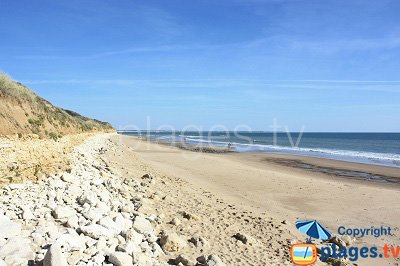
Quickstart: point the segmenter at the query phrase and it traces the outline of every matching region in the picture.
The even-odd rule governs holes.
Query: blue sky
[[[239,125],[247,125],[254,130],[269,130],[274,119],[291,130],[298,131],[304,125],[306,131],[400,131],[400,1],[336,0],[265,0],[133,1],[102,1],[0,0],[0,70],[23,82],[39,94],[59,106],[102,120],[109,121],[117,128],[125,128],[129,125],[145,128],[149,116],[153,129],[163,125],[171,125],[178,129],[191,125],[207,129],[217,124],[232,129]]]

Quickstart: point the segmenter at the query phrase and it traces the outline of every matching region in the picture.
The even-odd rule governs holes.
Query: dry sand
[[[43,177],[60,171],[64,171],[71,168],[70,155],[75,147],[94,134],[90,133],[82,133],[63,136],[63,137],[56,140],[50,139],[39,139],[39,136],[34,134],[28,135],[24,135],[21,139],[17,135],[5,137],[0,135],[0,186],[12,182],[22,182],[28,180],[37,180]]]
[[[186,255],[193,259],[202,254],[218,254],[227,265],[291,265],[288,254],[291,241],[305,241],[306,237],[297,231],[294,224],[297,219],[316,219],[335,234],[340,225],[351,227],[390,226],[398,229],[400,222],[400,190],[397,184],[380,183],[363,180],[354,180],[282,165],[275,159],[300,160],[313,165],[352,170],[363,171],[385,175],[400,177],[400,169],[293,156],[254,154],[207,154],[181,150],[175,147],[146,142],[134,137],[118,135],[113,140],[121,145],[121,153],[107,156],[111,166],[124,174],[135,175],[150,172],[164,180],[154,186],[155,199],[166,198],[147,205],[149,213],[154,212],[161,213],[166,216],[166,222],[176,217],[183,221],[179,226],[168,224],[160,225],[160,229],[172,229],[189,238],[199,236],[207,239],[209,245],[185,251]],[[399,241],[398,237],[365,237],[356,241],[356,246],[365,246],[389,244],[398,245]],[[357,265],[397,265],[395,261],[377,259],[359,260]],[[244,244],[232,237],[237,232],[245,234],[253,239],[251,244]],[[182,211],[196,215],[195,219],[185,219]],[[179,254],[166,254],[171,258]]]

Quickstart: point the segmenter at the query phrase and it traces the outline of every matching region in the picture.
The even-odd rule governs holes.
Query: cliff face
[[[75,112],[59,108],[37,95],[32,91],[20,83],[13,80],[4,74],[0,74],[0,135],[25,134],[36,134],[42,137],[48,137],[56,139],[61,136],[67,134],[89,132],[110,132],[114,130],[109,123],[103,122],[97,120],[84,117]]]

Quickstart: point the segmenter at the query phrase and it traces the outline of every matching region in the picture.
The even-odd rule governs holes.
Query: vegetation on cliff
[[[42,137],[47,137],[56,139],[65,134],[102,131],[113,131],[112,126],[108,123],[85,117],[75,112],[57,107],[46,100],[37,95],[31,90],[22,84],[13,80],[6,75],[0,73],[0,135],[7,135],[16,134],[20,135],[27,134],[36,134]]]

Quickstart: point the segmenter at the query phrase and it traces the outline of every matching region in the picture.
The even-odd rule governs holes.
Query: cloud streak
[[[236,46],[239,47],[237,42],[230,44],[219,44],[211,45],[203,44],[205,45],[197,44],[179,45],[175,44],[167,45],[149,46],[137,47],[133,47],[121,49],[89,54],[85,55],[70,56],[70,55],[65,56],[59,55],[18,55],[14,57],[17,59],[50,60],[67,59],[93,59],[109,57],[120,55],[124,55],[142,53],[165,52],[192,50],[207,50],[224,49],[228,47],[232,47]]]
[[[288,42],[294,49],[298,49],[307,50],[325,53],[325,52],[332,53],[342,51],[367,51],[389,49],[394,49],[400,47],[400,37],[387,37],[385,38],[381,38],[369,39],[365,38],[336,40],[308,41],[300,40],[292,40]]]
[[[83,55],[69,55],[65,56],[61,55],[48,55],[44,54],[34,55],[19,55],[15,56],[16,59],[45,60],[80,59],[95,59],[104,58],[122,55],[152,53],[165,53],[177,51],[182,51],[201,50],[205,51],[216,50],[225,50],[229,49],[236,50],[245,50],[252,49],[252,52],[257,51],[256,49],[260,49],[271,46],[276,48],[296,51],[300,50],[314,53],[329,54],[347,51],[375,51],[400,48],[400,38],[396,37],[379,38],[371,39],[353,39],[331,40],[303,40],[281,35],[278,35],[241,42],[210,44],[170,44],[150,46],[135,47],[131,47]]]
[[[192,79],[188,80],[180,79],[156,79],[152,80],[136,79],[61,79],[59,80],[24,80],[23,83],[32,85],[39,84],[76,84],[99,85],[133,86],[145,88],[166,88],[184,89],[188,88],[207,89],[237,89],[242,90],[246,89],[267,90],[271,90],[279,88],[299,90],[322,90],[345,91],[369,91],[395,93],[400,93],[400,80],[347,80],[271,80],[249,79]]]

